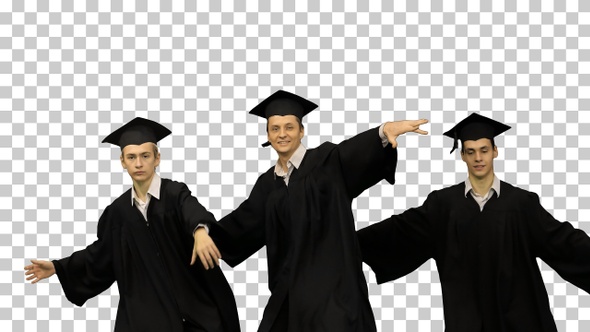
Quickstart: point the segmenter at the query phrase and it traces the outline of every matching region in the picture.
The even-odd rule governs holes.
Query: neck
[[[483,178],[478,178],[470,175],[469,178],[470,181],[473,189],[476,193],[480,195],[484,195],[489,191],[493,184],[494,180],[494,173],[492,172],[487,177]]]
[[[288,169],[287,164],[293,155],[301,145],[301,143],[299,143],[295,149],[290,151],[287,153],[278,153],[279,158],[278,162],[282,169],[283,169],[286,173]]]
[[[138,198],[145,202],[147,194],[147,193],[151,184],[154,175],[151,176],[153,177],[151,177],[145,181],[140,181],[142,182],[136,181],[134,179],[133,183],[134,189],[136,194]]]
[[[279,155],[279,159],[278,162],[279,166],[283,169],[283,171],[287,172],[288,170],[287,164],[293,153],[288,154],[290,155]]]

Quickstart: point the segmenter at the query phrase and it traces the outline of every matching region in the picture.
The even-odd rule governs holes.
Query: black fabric
[[[482,138],[486,138],[493,140],[497,135],[501,134],[511,128],[511,127],[499,122],[476,113],[471,113],[471,114],[445,133],[443,135],[450,137],[454,140],[452,152],[458,147],[457,141],[460,140],[464,142],[468,140],[477,140]]]
[[[172,132],[162,125],[149,119],[145,119],[140,117],[137,117],[132,120],[108,135],[102,142],[110,143],[118,146],[122,149],[126,146],[131,144],[136,145],[140,145],[144,143],[150,142],[155,144],[162,139],[170,134]]]
[[[365,190],[383,179],[393,183],[398,152],[389,145],[384,148],[377,127],[336,145],[328,143],[307,151],[299,169],[293,171],[287,187],[282,179],[275,176],[273,167],[260,176],[248,198],[234,211],[211,226],[211,235],[221,250],[223,259],[234,267],[266,245],[268,262],[269,288],[272,294],[266,307],[259,331],[269,331],[280,313],[284,301],[288,297],[288,331],[358,331],[368,332],[376,330],[374,319],[368,298],[367,286],[364,278],[351,207],[351,201]]]
[[[536,194],[518,188],[501,181],[500,197],[494,195],[485,205],[482,212],[472,196],[464,194],[465,187],[464,183],[431,193],[422,206],[410,210],[358,231],[359,242],[364,260],[375,272],[379,283],[397,279],[413,271],[431,258],[436,261],[442,288],[446,332],[507,332],[528,331],[551,332],[558,331],[551,313],[547,294],[536,259],[540,258],[553,268],[561,277],[586,291],[590,291],[590,238],[583,231],[573,228],[570,223],[557,221],[542,207]]]
[[[278,90],[254,107],[249,113],[267,119],[272,116],[277,115],[283,116],[288,115],[293,115],[297,117],[301,120],[304,116],[318,107],[317,104],[295,94],[282,90]]]
[[[105,209],[98,223],[98,239],[86,248],[73,254],[69,257],[54,261],[56,272],[66,296],[72,303],[81,306],[89,299],[99,294],[117,282],[120,298],[115,327],[115,331],[183,331],[183,319],[195,326],[207,331],[239,331],[239,322],[233,294],[220,268],[205,270],[199,262],[190,267],[193,244],[193,231],[199,223],[214,221],[214,217],[191,194],[185,184],[162,179],[159,200],[152,197],[149,204],[146,221],[136,207],[131,205],[131,188]]]

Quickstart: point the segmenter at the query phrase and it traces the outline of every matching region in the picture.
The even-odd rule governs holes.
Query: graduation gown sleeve
[[[217,223],[209,223],[210,235],[221,252],[223,260],[233,267],[239,264],[259,250],[265,245],[265,224],[266,202],[269,194],[274,187],[272,169],[259,177],[248,198],[236,209],[224,217]]]
[[[530,215],[528,227],[532,240],[533,249],[537,256],[543,260],[557,272],[562,278],[570,282],[576,286],[590,293],[590,239],[584,231],[575,228],[568,222],[559,222],[540,205],[538,196],[533,193],[528,193],[526,206],[530,207]]]
[[[197,198],[192,195],[185,183],[175,183],[179,188],[178,199],[177,206],[186,232],[192,236],[194,232],[199,224],[207,224],[207,225],[216,221],[214,216],[198,202]]]
[[[89,299],[101,293],[112,285],[115,280],[115,276],[113,268],[112,237],[111,227],[113,218],[116,218],[107,207],[100,218],[97,229],[98,239],[84,249],[76,252],[68,257],[53,261],[57,275],[68,300],[76,305],[81,306]]]
[[[435,240],[433,235],[431,222],[428,217],[436,210],[436,196],[439,194],[435,191],[431,193],[422,206],[410,209],[398,215],[394,215],[383,221],[359,230],[357,234],[362,255],[363,261],[368,264],[375,273],[379,284],[405,276],[419,267],[433,256],[433,244]]]
[[[397,149],[392,148],[388,143],[384,148],[379,133],[379,128],[374,128],[355,136],[338,144],[337,148],[343,176],[347,189],[351,198],[355,198],[367,189],[384,179],[391,184],[395,184],[395,173],[397,161]]]

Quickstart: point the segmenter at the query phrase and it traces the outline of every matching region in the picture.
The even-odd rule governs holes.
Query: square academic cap
[[[171,133],[171,131],[159,123],[139,117],[137,117],[124,125],[107,136],[102,142],[105,143],[110,143],[118,146],[122,149],[128,145],[140,145],[149,142],[156,143]]]
[[[304,98],[292,93],[280,89],[261,102],[248,113],[268,119],[270,116],[279,115],[283,116],[288,115],[293,115],[301,119],[310,112],[318,107],[318,105]]]
[[[467,140],[477,140],[483,138],[493,139],[496,136],[510,129],[511,127],[499,122],[476,113],[472,113],[448,131],[444,133],[444,135],[454,139],[453,149],[451,150],[451,154],[458,146],[457,140],[461,140],[463,142]]]
[[[303,117],[318,107],[318,105],[304,98],[292,93],[282,90],[277,91],[254,107],[249,113],[267,119],[272,116],[277,115],[283,116],[288,115],[293,115],[302,120]],[[267,142],[261,145],[265,148],[271,144]]]

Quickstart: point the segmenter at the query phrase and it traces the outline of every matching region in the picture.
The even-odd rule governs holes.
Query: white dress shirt
[[[482,211],[485,205],[493,195],[494,191],[499,198],[500,194],[500,180],[494,175],[493,183],[491,187],[485,195],[480,195],[475,192],[468,177],[465,181],[465,197],[469,192],[480,207],[480,211]]]

